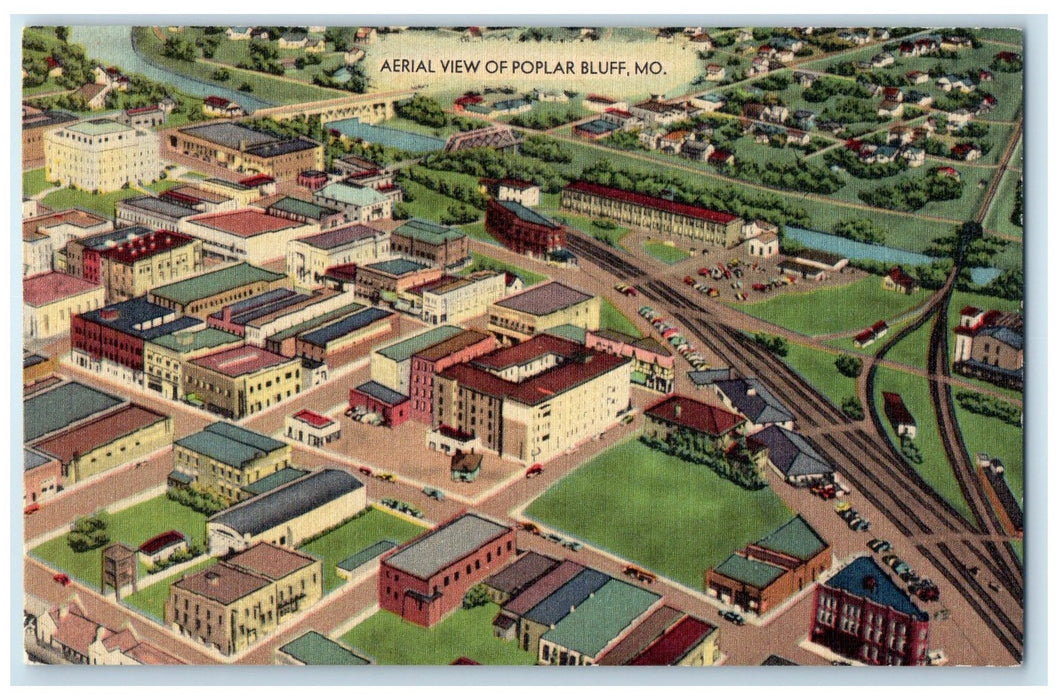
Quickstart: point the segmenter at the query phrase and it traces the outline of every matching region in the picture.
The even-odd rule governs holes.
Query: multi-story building
[[[546,259],[552,254],[566,247],[566,232],[565,227],[515,201],[507,201],[492,199],[487,203],[485,224],[486,230],[505,246],[515,252],[535,258]]]
[[[254,346],[243,346],[202,356],[183,363],[184,393],[186,398],[228,418],[239,419],[258,412],[300,392],[303,385],[300,359],[283,357]]]
[[[586,347],[632,359],[631,382],[664,394],[672,393],[675,383],[675,363],[674,356],[666,347],[650,336],[638,339],[619,332],[607,329],[602,329],[595,331],[586,331],[584,336]]]
[[[105,291],[102,286],[77,277],[60,272],[47,272],[23,279],[23,337],[38,339],[47,339],[70,332],[73,320],[79,314],[98,309],[105,304]]]
[[[595,218],[601,218],[669,235],[682,235],[708,244],[731,248],[740,244],[743,220],[735,215],[655,197],[581,181],[576,181],[566,187],[561,194],[561,208]]]
[[[182,366],[185,361],[223,350],[241,346],[244,341],[243,337],[214,328],[203,328],[198,330],[190,330],[173,333],[147,340],[144,345],[144,383],[147,388],[161,394],[165,397],[176,400],[182,399],[184,386],[182,375]]]
[[[362,304],[351,303],[339,308],[288,328],[269,337],[265,341],[265,349],[275,353],[290,357],[296,356],[297,340],[298,336],[312,331],[345,318],[365,308]]]
[[[76,315],[71,322],[71,357],[78,366],[127,382],[142,384],[143,378],[145,342],[172,333],[204,327],[199,319],[187,316],[178,317],[177,313],[140,297]]]
[[[313,193],[313,201],[318,204],[344,211],[343,223],[366,223],[377,220],[391,218],[393,201],[373,188],[356,186],[341,182],[332,182]]]
[[[229,304],[283,286],[287,280],[285,275],[245,263],[241,263],[223,268],[215,269],[188,279],[153,289],[148,296],[149,301],[172,310],[180,314],[196,315],[205,318]]]
[[[515,346],[494,351],[469,362],[454,365],[435,375],[433,421],[481,439],[484,448],[523,462],[544,462],[609,428],[630,404],[630,360],[588,349],[574,342],[548,335],[542,335]]]
[[[628,666],[685,666],[698,667],[714,665],[720,659],[719,636],[719,628],[701,619],[688,615],[667,630],[643,651],[628,661]]]
[[[235,208],[245,208],[263,196],[259,187],[217,178],[209,178],[196,182],[196,186],[204,191],[228,198],[235,202]]]
[[[49,238],[52,249],[58,253],[72,240],[113,230],[114,224],[108,219],[80,209],[67,209],[63,211],[43,213],[27,218],[23,218],[22,225],[24,239],[29,233],[42,234]],[[61,255],[56,255],[55,270],[66,271],[64,259]]]
[[[395,302],[396,296],[410,288],[438,280],[444,275],[443,269],[438,267],[429,267],[405,258],[393,258],[356,267],[356,294],[363,299],[374,301],[384,298]]]
[[[131,461],[137,460],[171,443],[173,436],[173,419],[136,403],[116,408],[108,413],[95,416],[92,421],[54,433],[31,444],[35,450],[55,458],[60,462],[62,471],[62,486],[67,486]]]
[[[960,323],[954,330],[956,342],[953,357],[954,372],[1004,386],[1020,390],[1024,387],[1024,319],[1019,313],[1004,313],[994,310],[984,311],[975,307],[966,307],[960,311]]]
[[[170,479],[180,483],[187,481],[197,487],[212,491],[234,502],[250,496],[245,487],[290,466],[291,458],[291,445],[227,422],[215,422],[198,432],[176,441],[173,445],[174,476],[180,475],[184,478]]]
[[[320,205],[313,202],[290,197],[283,197],[264,208],[267,214],[289,219],[297,222],[314,224],[318,226],[320,230],[327,230],[339,225],[345,220],[344,214],[341,210]]]
[[[27,397],[23,400],[23,442],[27,444],[54,433],[88,421],[127,402],[115,396],[97,390],[75,381],[69,381]]]
[[[126,126],[108,119],[95,119],[44,132],[45,175],[47,180],[65,186],[73,186],[86,191],[115,191],[130,183],[148,183],[157,180],[161,171],[158,136],[153,132]]]
[[[159,195],[159,199],[185,205],[205,213],[213,213],[240,209],[238,201],[234,198],[221,193],[211,191],[192,185],[181,184],[166,190]]]
[[[371,379],[392,390],[407,395],[409,390],[413,355],[462,333],[463,329],[450,325],[445,325],[419,333],[392,344],[381,347],[371,351]]]
[[[318,289],[309,294],[300,294],[284,287],[268,291],[256,296],[227,305],[207,318],[207,323],[212,327],[219,328],[246,338],[247,343],[261,347],[265,346],[267,338],[275,334],[353,303],[353,290],[341,291],[330,289]]]
[[[40,110],[23,104],[22,111],[22,169],[38,168],[44,161],[44,133],[58,128],[65,124],[77,121],[77,117],[71,114],[54,110]]]
[[[549,282],[529,289],[519,294],[508,297],[489,306],[487,330],[495,334],[501,341],[520,342],[556,326],[569,324],[591,330],[598,330],[600,325],[601,299],[557,282]]]
[[[918,607],[907,593],[868,555],[856,559],[827,580],[817,584],[808,639],[843,656],[871,665],[917,666],[926,664],[928,647],[929,614]]]
[[[165,622],[176,632],[228,655],[239,652],[273,631],[293,615],[314,605],[323,595],[322,563],[311,556],[266,543],[261,543],[208,568],[186,575],[170,586],[170,594],[165,606]]]
[[[142,226],[152,229],[179,230],[182,222],[191,217],[201,213],[197,208],[190,206],[185,202],[177,201],[171,198],[163,198],[145,195],[121,200],[115,203],[116,220],[120,226]]]
[[[153,231],[139,226],[71,241],[67,245],[65,253],[67,271],[104,286],[108,303],[123,301],[144,295],[154,287],[183,279],[202,271],[202,241],[171,231]]]
[[[629,106],[627,111],[651,126],[665,126],[687,118],[687,111],[678,104],[669,104],[659,101],[655,95],[651,99]]]
[[[430,627],[461,606],[464,595],[474,585],[500,570],[515,557],[515,530],[474,513],[464,513],[403,545],[395,551],[382,557],[378,579],[378,598],[380,607],[424,627]]]
[[[167,132],[164,136],[167,148],[186,156],[239,173],[256,174],[266,174],[278,180],[294,180],[302,170],[324,170],[323,146],[305,137],[280,137],[233,122],[218,122],[203,125],[187,127]]]
[[[244,550],[260,542],[266,542],[283,547],[297,547],[302,541],[342,522],[366,508],[366,490],[360,481],[342,469],[327,468],[308,473],[252,498],[240,502],[209,517],[207,524],[208,549],[211,555],[221,555]]]
[[[226,260],[243,261],[255,264],[283,257],[290,241],[320,232],[318,223],[296,221],[289,218],[271,215],[260,209],[251,207],[237,210],[195,215],[182,220],[179,225],[179,230],[202,240],[206,254]]]
[[[320,234],[290,241],[287,246],[286,261],[286,272],[298,286],[311,288],[321,286],[327,269],[340,265],[353,264],[360,266],[390,257],[390,233],[359,224],[355,224],[330,230]]]
[[[714,392],[727,408],[736,412],[746,419],[745,434],[753,434],[773,424],[792,431],[796,417],[768,388],[755,377],[745,378],[721,379],[711,383]]]
[[[420,262],[429,266],[449,269],[463,266],[470,260],[469,235],[465,231],[418,219],[411,219],[394,230],[391,235],[391,249],[393,253]]]
[[[295,354],[300,357],[319,362],[323,362],[338,353],[351,351],[355,346],[397,335],[400,331],[400,316],[396,313],[375,307],[369,307],[329,324],[317,326],[310,330],[298,333],[295,339]]]
[[[703,436],[722,449],[727,449],[743,434],[745,421],[742,417],[721,407],[704,403],[684,396],[670,395],[643,411],[645,421],[643,431],[644,436],[665,442],[679,432],[684,431]]]
[[[778,607],[818,579],[832,564],[831,546],[799,515],[758,541],[733,554],[720,564],[705,573],[705,588],[709,595],[728,605],[734,604],[759,616]]]
[[[503,298],[507,293],[505,273],[486,270],[480,270],[459,279],[428,286],[422,289],[422,320],[432,325],[447,323],[459,323],[484,314],[487,310],[489,305]]]
[[[496,345],[495,338],[488,334],[472,330],[467,330],[446,340],[427,347],[412,355],[409,388],[409,396],[411,400],[410,418],[432,425],[433,409],[434,375],[450,366],[472,360],[495,349]]]

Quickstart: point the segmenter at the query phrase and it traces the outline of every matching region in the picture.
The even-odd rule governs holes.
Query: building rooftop
[[[484,583],[490,587],[513,596],[524,590],[559,564],[558,560],[530,551],[516,561],[497,573],[485,579]]]
[[[120,133],[135,130],[130,127],[108,119],[93,119],[84,121],[65,127],[67,131],[73,132],[87,136],[100,136]]]
[[[71,381],[25,399],[23,403],[24,425],[24,442],[31,442],[42,436],[124,403],[124,399],[105,393],[75,381]]]
[[[23,452],[24,456],[24,465],[23,463],[24,473],[53,461],[49,456],[44,455],[37,451],[24,446]]]
[[[638,618],[648,611],[662,596],[618,580],[611,579],[589,598],[542,636],[542,639],[592,658],[596,657]]]
[[[226,606],[255,591],[270,585],[270,581],[265,577],[245,572],[224,562],[220,562],[207,568],[187,575],[170,585],[171,587],[202,596]]]
[[[446,566],[467,556],[504,534],[512,529],[475,513],[466,513],[412,540],[395,553],[383,559],[386,564],[420,579],[427,579]]]
[[[291,467],[287,467],[243,487],[243,490],[256,496],[267,492],[284,485],[301,477],[308,473],[308,471]]]
[[[287,444],[231,423],[215,422],[198,432],[176,441],[174,444],[223,464],[239,469],[243,468],[253,461],[288,446]]]
[[[261,348],[253,346],[243,346],[222,351],[190,360],[190,364],[222,374],[229,377],[238,377],[258,372],[265,369],[296,361],[294,358],[289,358],[269,352]]]
[[[81,454],[89,452],[142,429],[168,419],[169,417],[136,404],[131,404],[117,409],[107,415],[95,417],[92,421],[80,426],[65,430],[34,444],[35,448],[59,459],[64,465],[68,464]]]
[[[564,560],[556,567],[540,578],[521,593],[509,601],[503,607],[503,611],[519,617],[525,614],[580,573],[585,570],[584,566],[568,560]]]
[[[187,537],[178,531],[174,530],[170,530],[149,539],[139,546],[138,551],[150,556],[174,544],[187,541]]]
[[[915,421],[905,404],[900,394],[889,392],[882,392],[886,416],[895,424],[916,425]]]
[[[562,228],[556,222],[517,202],[508,200],[493,200],[498,205],[506,209],[523,221],[529,223],[547,227],[553,229],[557,229]]]
[[[368,562],[399,546],[399,543],[386,539],[382,539],[366,548],[359,551],[339,562],[336,566],[345,571],[353,571]]]
[[[303,409],[293,414],[292,418],[316,428],[321,428],[330,426],[335,424],[335,421],[326,416],[307,409]]]
[[[303,224],[283,217],[271,215],[259,210],[247,208],[233,211],[196,215],[188,220],[192,223],[204,226],[211,229],[243,238],[249,238],[303,226]]]
[[[169,334],[155,338],[151,342],[167,349],[182,353],[195,351],[243,341],[242,337],[223,330],[208,327],[203,329]]]
[[[316,235],[298,239],[300,243],[322,250],[332,250],[356,243],[365,239],[369,239],[384,235],[384,232],[361,224],[356,224],[333,229]]]
[[[771,425],[753,435],[753,439],[768,447],[769,459],[781,473],[787,476],[812,476],[832,473],[834,469],[812,446],[808,441],[799,434],[776,425]]]
[[[685,396],[673,395],[663,399],[644,411],[644,415],[694,430],[715,437],[721,436],[736,428],[745,421],[742,417],[721,407],[700,402]]]
[[[809,248],[807,248],[797,252],[794,256],[801,259],[816,262],[823,265],[832,266],[844,260],[847,261],[847,258],[841,255]]]
[[[435,362],[459,351],[488,339],[490,335],[479,331],[471,330],[466,330],[452,337],[430,346],[415,354],[420,359],[431,362]]]
[[[245,153],[262,158],[268,158],[280,156],[300,151],[310,150],[320,147],[320,143],[301,137],[296,137],[249,147],[245,149]]]
[[[168,190],[163,194],[176,194],[212,204],[220,204],[229,200],[230,198],[218,193],[212,192],[190,185],[182,185]]]
[[[351,185],[341,182],[331,182],[315,192],[315,196],[337,201],[343,204],[351,206],[370,206],[386,202],[385,196],[371,188]]]
[[[785,573],[785,569],[769,564],[749,559],[738,554],[732,554],[714,569],[716,573],[757,588],[764,588],[773,582]]]
[[[311,295],[297,293],[287,288],[277,288],[234,303],[211,315],[209,319],[222,319],[238,326],[255,325],[254,321],[266,319],[274,314],[300,307],[303,303],[312,299]]]
[[[437,245],[465,238],[468,234],[464,231],[452,228],[428,221],[413,218],[394,230],[392,234],[410,238],[433,245]]]
[[[825,549],[828,545],[804,518],[799,514],[785,524],[755,543],[760,546],[795,557],[802,561],[807,561]]]
[[[595,661],[601,666],[620,666],[625,665],[650,645],[675,623],[685,616],[683,612],[667,605],[655,610],[629,632],[619,643],[614,646],[603,656]]]
[[[279,650],[303,664],[309,666],[366,665],[368,661],[337,642],[315,631],[311,630],[280,647]]]
[[[582,327],[569,324],[564,324],[549,328],[544,333],[562,338],[583,345],[586,343],[586,329]]]
[[[287,196],[276,201],[267,208],[268,213],[275,211],[285,212],[310,219],[319,220],[339,213],[338,210],[317,204],[313,202],[299,199]]]
[[[22,129],[45,128],[78,120],[76,116],[61,111],[53,110],[45,110],[36,112],[23,112],[22,121]]]
[[[271,271],[245,263],[239,263],[232,266],[215,270],[178,282],[153,289],[150,296],[166,299],[180,305],[186,305],[192,302],[214,296],[256,282],[270,283],[285,278],[284,274]]]
[[[201,321],[190,316],[177,317],[174,311],[148,301],[146,297],[138,297],[81,314],[82,319],[143,340],[149,340],[200,325]]]
[[[729,213],[716,211],[704,208],[640,194],[631,191],[618,189],[581,181],[576,181],[567,186],[566,190],[605,197],[661,210],[680,215],[703,220],[722,225],[735,221],[738,217]]]
[[[412,337],[381,348],[375,351],[380,355],[398,363],[409,360],[413,355],[433,345],[444,341],[463,332],[463,329],[452,325],[444,325],[432,329]]]
[[[101,289],[101,285],[61,272],[48,272],[23,279],[22,283],[24,304],[34,307],[45,306],[60,300]]]
[[[613,579],[605,573],[590,568],[586,568],[552,593],[523,615],[524,618],[545,626],[556,625],[592,595]]]
[[[734,379],[717,381],[713,384],[724,394],[738,412],[745,416],[754,424],[793,422],[795,418],[788,408],[765,386],[756,377]]]
[[[827,587],[846,591],[851,594],[890,608],[921,621],[927,621],[929,617],[928,613],[920,609],[900,586],[896,585],[884,570],[869,556],[862,556],[847,565],[823,584]]]
[[[279,332],[269,337],[269,341],[278,342],[321,327],[337,319],[342,318],[365,308],[362,304],[350,303],[332,311],[325,313]]]
[[[518,294],[496,302],[496,306],[539,316],[545,316],[590,300],[593,296],[558,282],[550,282],[532,288]]]
[[[223,524],[238,533],[256,535],[364,487],[360,481],[344,470],[331,468],[314,472],[251,499],[239,503],[210,517],[207,522]]]
[[[264,576],[274,581],[279,580],[318,561],[311,556],[280,547],[266,542],[260,542],[247,549],[231,556],[227,560],[228,564],[240,567]]]
[[[184,219],[199,214],[198,210],[177,202],[152,196],[142,196],[117,201],[115,206],[120,207],[139,209],[154,214],[172,218],[174,220]]]
[[[181,133],[192,136],[235,150],[242,150],[246,148],[276,141],[277,137],[271,134],[246,127],[240,124],[229,122],[217,122],[209,124],[180,129]]]
[[[397,277],[427,269],[427,266],[404,258],[396,258],[390,260],[372,263],[362,266],[373,270]]]
[[[763,666],[796,666],[799,665],[781,656],[771,654],[760,664]]]
[[[362,393],[375,399],[388,406],[396,406],[408,400],[409,397],[391,389],[375,381],[372,380],[355,387],[355,391]]]
[[[716,627],[696,617],[687,616],[644,651],[628,663],[632,666],[670,666],[675,665],[689,653],[699,646],[706,637],[714,631]]]

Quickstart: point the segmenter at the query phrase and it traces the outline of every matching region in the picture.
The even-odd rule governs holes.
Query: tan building
[[[145,341],[144,350],[144,382],[147,388],[160,393],[167,398],[178,400],[183,398],[182,366],[185,361],[216,352],[240,346],[244,343],[243,337],[214,328],[205,328],[200,330],[178,332]]]
[[[395,300],[396,296],[411,288],[439,280],[444,274],[443,269],[438,267],[429,267],[401,257],[356,267],[356,294],[360,297],[374,302],[381,299]]]
[[[412,357],[416,354],[462,333],[464,329],[451,325],[445,325],[419,333],[399,341],[373,350],[370,362],[372,380],[396,392],[407,395],[409,391],[410,379],[412,367]]]
[[[630,407],[630,359],[591,350],[577,343],[549,335],[542,335],[515,346],[495,351],[468,362],[451,366],[434,377],[433,414],[434,423],[444,425],[480,439],[484,448],[526,463],[547,461],[588,439],[601,434],[617,422],[618,414]]]
[[[287,255],[286,272],[298,286],[312,288],[322,285],[322,278],[328,268],[348,264],[362,265],[390,257],[390,233],[356,223],[308,237],[292,240],[287,244]]]
[[[249,186],[236,182],[231,182],[217,178],[210,178],[196,182],[196,186],[204,191],[225,197],[235,202],[235,208],[245,208],[262,196],[258,188]]]
[[[59,128],[63,125],[78,120],[75,116],[61,111],[41,110],[23,104],[22,111],[22,161],[23,169],[39,167],[44,161],[44,132]]]
[[[334,467],[306,474],[255,497],[240,502],[210,517],[207,522],[208,549],[213,556],[244,550],[260,542],[267,542],[280,546],[297,547],[302,541],[344,521],[366,508],[366,490],[361,482],[346,471]]]
[[[22,226],[24,240],[29,233],[43,234],[50,239],[53,250],[56,251],[55,267],[56,271],[66,271],[64,256],[61,252],[70,241],[113,230],[114,226],[112,221],[80,209],[69,209],[56,212],[46,213],[23,219]]]
[[[153,289],[149,295],[149,301],[182,314],[205,318],[229,304],[284,286],[287,280],[285,275],[244,263],[216,269],[194,277]]]
[[[567,186],[561,193],[561,208],[594,218],[604,218],[620,223],[669,235],[679,235],[726,248],[735,247],[742,239],[742,219],[732,214],[709,209],[586,182],[577,181]]]
[[[229,423],[217,422],[198,432],[176,441],[173,445],[174,476],[182,475],[198,488],[214,492],[232,501],[246,497],[245,487],[277,472],[291,466],[291,445]],[[186,479],[174,478],[174,482],[181,483]]]
[[[45,339],[70,333],[71,318],[75,315],[103,307],[105,303],[105,291],[102,286],[61,272],[50,272],[23,279],[23,334],[25,338]]]
[[[236,210],[194,215],[181,220],[178,225],[181,232],[202,239],[206,254],[226,260],[242,261],[257,264],[283,257],[289,243],[298,238],[319,233],[319,223],[301,222],[283,217],[271,215],[255,206]]]
[[[301,358],[287,358],[253,346],[243,346],[207,355],[185,362],[182,369],[185,397],[227,417],[238,419],[251,415],[293,396],[302,390]]]
[[[161,171],[158,136],[152,131],[132,128],[107,119],[94,119],[44,133],[45,175],[48,182],[56,182],[63,186],[73,186],[89,192],[97,191],[108,192],[121,189],[126,184],[148,183],[157,180]]]
[[[215,648],[225,655],[238,653],[274,630],[295,614],[310,607],[321,599],[323,591],[321,562],[310,556],[266,543],[261,543],[213,566],[186,576],[170,586],[170,594],[165,606],[165,621],[173,630],[198,642]]]
[[[216,122],[208,124],[188,127],[167,132],[164,136],[167,148],[209,164],[247,175],[266,174],[278,180],[294,180],[300,172],[307,170],[324,170],[323,146],[313,141],[302,137],[287,138],[280,137],[233,122]]]
[[[537,334],[560,325],[568,324],[591,330],[598,330],[600,325],[601,301],[599,297],[590,295],[557,282],[551,282],[534,287],[488,306],[488,319],[487,330],[493,333],[502,341],[521,342]]]
[[[489,305],[503,298],[506,293],[505,273],[486,270],[481,270],[454,281],[424,288],[422,292],[422,318],[424,322],[432,324],[449,323],[459,323],[484,314]]]

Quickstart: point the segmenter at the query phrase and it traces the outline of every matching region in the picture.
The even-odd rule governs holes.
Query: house
[[[814,129],[816,125],[816,113],[809,110],[797,110],[792,114],[793,124],[799,129],[807,131]]]
[[[902,90],[897,87],[884,87],[882,94],[884,99],[900,102],[904,101],[904,95]]]
[[[779,425],[788,429],[793,429],[795,418],[791,411],[767,388],[757,379],[753,377],[715,381],[712,385],[714,392],[727,408],[736,412],[746,420],[745,433],[751,435],[770,425]]]
[[[871,58],[871,64],[873,68],[884,68],[893,65],[895,62],[895,58],[891,52],[884,51]]]
[[[713,145],[707,141],[689,140],[684,143],[680,151],[683,156],[689,159],[701,162],[705,162],[715,149]]]
[[[688,102],[689,105],[701,110],[706,113],[710,113],[718,111],[727,103],[727,99],[723,95],[713,94],[708,94],[698,97],[692,97]]]
[[[84,99],[90,111],[98,111],[104,109],[106,105],[106,98],[111,89],[108,85],[90,83],[82,86],[74,94]]]
[[[664,153],[673,154],[679,154],[684,143],[689,140],[693,140],[693,134],[686,130],[678,130],[667,133],[659,140],[658,150]]]
[[[379,34],[376,29],[372,27],[359,27],[354,37],[353,42],[356,43],[370,44],[376,42]]]
[[[917,291],[918,287],[917,281],[905,273],[901,267],[897,266],[892,268],[882,280],[882,288],[888,291],[897,291],[909,295]]]
[[[928,83],[930,79],[929,73],[917,70],[906,72],[905,76],[909,83],[913,85]]]
[[[905,96],[905,102],[914,105],[924,107],[932,106],[934,99],[932,95],[926,92],[915,90],[910,90]]]
[[[278,49],[301,49],[305,48],[308,38],[306,33],[298,31],[291,31],[281,35],[278,41]]]
[[[778,236],[772,233],[765,233],[753,238],[749,238],[745,243],[746,251],[747,255],[753,257],[770,258],[776,256],[779,251],[779,241]]]
[[[610,97],[597,94],[588,94],[582,102],[582,106],[589,111],[599,113],[604,112],[610,109],[628,110],[628,105],[626,101],[619,101]]]
[[[908,146],[902,149],[899,155],[907,161],[907,166],[913,168],[918,167],[922,167],[925,163],[925,151],[921,148]]]
[[[752,60],[749,68],[747,69],[746,76],[751,77],[764,74],[771,70],[771,65],[768,59],[763,57],[758,56]]]
[[[883,392],[884,410],[887,417],[897,436],[902,437],[906,435],[909,439],[915,439],[917,432],[917,426],[915,420],[906,406],[900,394],[889,392]]]
[[[803,88],[811,88],[814,83],[818,78],[817,74],[806,71],[795,71],[793,75],[799,86]]]
[[[982,156],[982,152],[979,147],[971,143],[960,143],[952,148],[951,153],[952,158],[960,160],[971,161],[978,159]]]
[[[939,176],[946,177],[957,181],[961,181],[961,175],[954,167],[948,166],[937,167],[935,171]]]
[[[308,37],[306,41],[304,49],[306,53],[323,53],[326,49],[326,43],[324,39],[319,37]]]
[[[722,449],[726,449],[737,440],[744,432],[745,419],[732,411],[683,396],[671,395],[645,409],[643,413],[645,419],[643,433],[646,438],[668,443],[675,436],[685,431],[703,437]]]
[[[904,112],[904,104],[901,102],[893,100],[883,100],[877,111],[878,116],[898,118],[903,116]]]
[[[819,480],[829,478],[835,471],[833,466],[800,434],[778,425],[772,425],[752,435],[752,439],[767,449],[767,464],[788,483],[797,486],[804,486]]]
[[[708,162],[713,165],[734,165],[735,159],[734,153],[725,149],[716,149],[708,157]]]
[[[465,453],[457,452],[452,455],[450,462],[450,473],[452,481],[461,482],[473,482],[480,474],[483,462],[483,455],[474,453]],[[441,425],[441,430],[445,427]]]
[[[205,98],[202,106],[203,114],[207,116],[230,118],[232,119],[240,117],[246,114],[242,107],[237,103],[226,98],[214,95],[210,95]]]
[[[705,79],[709,81],[721,81],[725,79],[726,75],[726,70],[724,66],[715,63],[711,63],[706,65],[705,75]]]
[[[188,538],[177,530],[170,530],[149,539],[140,545],[137,551],[144,565],[155,564],[168,559],[175,553],[188,550]]]
[[[786,122],[789,117],[789,111],[787,107],[780,104],[772,105],[768,105],[757,103],[746,103],[743,108],[743,116],[747,119],[775,124],[781,124]]]

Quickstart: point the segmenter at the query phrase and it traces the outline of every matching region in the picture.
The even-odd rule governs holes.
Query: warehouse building
[[[493,236],[503,245],[516,253],[539,259],[549,259],[550,255],[566,248],[566,231],[565,227],[517,202],[492,199],[487,204],[485,224],[486,231]]]
[[[412,360],[413,355],[462,333],[464,329],[451,325],[445,325],[422,332],[392,344],[375,349],[371,355],[371,379],[394,391],[407,395],[409,391]]]
[[[464,231],[421,219],[411,219],[394,230],[391,236],[391,246],[392,252],[430,267],[439,267],[443,269],[451,269],[461,267],[470,261],[469,235]]]
[[[212,270],[206,273],[152,290],[148,297],[149,301],[175,311],[179,314],[193,315],[205,318],[231,303],[283,286],[287,280],[285,275],[246,263],[239,263],[226,267]]]
[[[345,317],[335,322],[300,334],[296,337],[295,352],[298,356],[322,362],[339,353],[345,352],[358,345],[394,336],[400,332],[400,318],[398,314],[381,308],[369,307]]]
[[[188,400],[228,418],[237,419],[256,413],[301,392],[303,385],[300,359],[281,356],[253,346],[243,346],[206,355],[185,362],[183,366],[184,393]]]
[[[297,221],[269,214],[258,208],[250,207],[233,211],[199,214],[183,219],[179,225],[179,231],[203,240],[204,253],[223,260],[245,262],[256,264],[284,257],[287,246],[292,240],[319,233],[319,224]]]
[[[266,174],[278,180],[294,180],[302,170],[324,170],[323,146],[313,141],[300,136],[291,138],[280,137],[233,122],[215,122],[171,131],[164,136],[168,148],[182,154],[237,173],[256,174]]]

